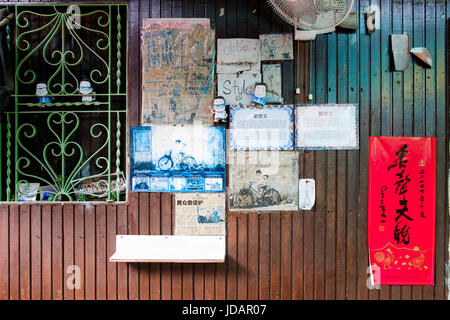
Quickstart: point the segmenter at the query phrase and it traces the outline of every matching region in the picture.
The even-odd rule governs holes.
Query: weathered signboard
[[[212,113],[210,109],[213,98],[215,35],[214,30],[205,30],[200,26],[187,30],[161,30],[143,29],[142,36],[142,124],[191,124],[195,121],[212,122]]]
[[[225,193],[211,194],[176,194],[175,199],[175,226],[174,235],[225,235],[225,223],[226,215],[225,204],[226,200]]]
[[[233,39],[217,39],[217,73],[225,73],[229,74],[233,73],[256,74],[261,74],[260,65],[260,39],[249,39],[235,38]]]
[[[282,92],[282,83],[281,64],[262,64],[262,73],[263,81],[266,85],[266,100],[268,104],[273,103],[283,103]]]
[[[234,106],[230,107],[230,150],[293,150],[294,146],[294,127],[293,106],[268,105],[263,107],[255,106]]]
[[[235,74],[218,74],[218,95],[224,97],[225,103],[227,105],[247,105],[251,103],[253,98],[251,95],[257,83],[261,82],[261,74]]]
[[[235,151],[230,154],[229,160],[230,166],[230,197],[229,202],[231,211],[298,211],[298,175],[299,171],[298,162],[298,154],[293,151]]]
[[[296,134],[296,149],[320,150],[329,149],[333,150],[346,149],[352,150],[359,149],[359,131],[358,106],[353,104],[328,104],[324,105],[298,105],[295,110]]]
[[[293,37],[292,33],[284,33],[282,34],[260,34],[261,48],[261,61],[280,60],[293,60]]]

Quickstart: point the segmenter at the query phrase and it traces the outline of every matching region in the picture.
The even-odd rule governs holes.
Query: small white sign
[[[260,63],[260,39],[248,39],[236,38],[234,39],[217,39],[217,73],[228,73],[261,74]]]
[[[261,74],[243,74],[239,75],[234,73],[235,74],[218,74],[218,95],[223,97],[226,105],[247,105],[251,103],[252,99],[251,93],[252,93],[257,83],[261,82]]]
[[[310,210],[314,207],[315,201],[315,180],[313,179],[300,179],[299,182],[299,208],[302,210]]]

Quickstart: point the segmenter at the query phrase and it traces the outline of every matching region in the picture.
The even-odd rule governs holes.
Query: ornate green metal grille
[[[2,165],[4,181],[1,189],[1,201],[18,202],[30,197],[36,201],[70,202],[83,201],[101,201],[118,202],[127,201],[128,185],[126,176],[127,160],[126,152],[127,112],[127,4],[75,4],[15,6],[15,22],[10,49],[15,58],[15,92],[11,109],[4,113],[2,131],[2,158],[6,160]],[[94,101],[84,101],[83,96],[79,91],[81,81],[90,81],[94,91]],[[36,86],[39,82],[46,84],[48,93],[43,104],[36,95]]]

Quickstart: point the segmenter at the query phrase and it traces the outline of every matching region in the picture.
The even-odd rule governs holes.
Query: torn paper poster
[[[283,103],[282,92],[282,81],[281,64],[262,64],[262,73],[263,81],[266,85],[266,104],[275,103]]]
[[[247,105],[251,103],[253,98],[251,94],[252,94],[256,84],[261,82],[261,75],[259,74],[255,75],[251,74],[217,74],[218,82],[218,95],[223,97],[226,105]]]
[[[436,182],[436,138],[402,137],[369,137],[369,144],[368,237],[370,266],[377,274],[374,280],[375,285],[434,285],[435,251]]]
[[[185,126],[154,126],[150,127],[131,127],[130,155],[131,159],[131,192],[223,192],[225,188],[225,127]]]
[[[299,209],[302,210],[310,210],[314,207],[315,201],[315,180],[313,179],[300,179],[299,182]]]
[[[204,194],[175,194],[175,226],[174,235],[226,235],[225,227],[226,213],[225,204],[225,193],[211,194],[202,193]]]
[[[142,31],[144,32],[150,30],[189,30],[195,28],[199,26],[206,30],[210,29],[210,18],[144,18],[142,24]]]
[[[228,159],[230,166],[230,197],[229,202],[231,211],[298,211],[298,154],[293,151],[233,151]]]
[[[186,30],[147,30],[142,32],[142,124],[191,124],[195,121],[199,121],[212,124],[212,113],[210,108],[214,97],[214,68],[215,46],[215,31],[198,28]]]
[[[293,37],[292,33],[285,33],[281,34],[260,34],[261,50],[261,61],[280,60],[293,60]]]
[[[255,74],[261,74],[260,65],[260,39],[252,39],[234,38],[232,39],[217,39],[217,73],[223,73],[230,74],[234,73]]]
[[[258,151],[265,150],[293,150],[294,146],[294,125],[293,106],[270,105],[266,106],[230,106],[230,150],[254,150]]]
[[[358,106],[354,104],[327,104],[323,105],[298,105],[295,110],[296,149],[319,150],[333,150],[346,149],[350,150],[359,149],[359,123]]]

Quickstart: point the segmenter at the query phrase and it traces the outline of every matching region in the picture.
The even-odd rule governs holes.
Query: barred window
[[[3,103],[1,112],[0,163],[1,167],[0,201],[7,202],[55,202],[100,201],[119,202],[127,200],[127,138],[127,4],[96,5],[84,4],[54,4],[48,5],[8,6],[8,12],[14,13],[14,20],[9,23],[4,34],[3,49],[11,60],[4,65],[9,67],[13,81],[13,88],[9,103]]]

